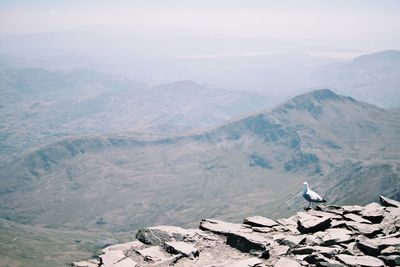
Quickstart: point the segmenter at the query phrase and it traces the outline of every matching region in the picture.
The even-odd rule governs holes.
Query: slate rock
[[[194,245],[189,243],[183,242],[171,241],[173,242],[166,242],[164,245],[166,251],[172,254],[181,254],[187,257],[191,257],[190,258],[199,256],[199,251]]]
[[[252,251],[265,251],[270,243],[271,240],[259,234],[255,233],[250,233],[234,232],[228,234],[226,243],[230,246],[239,250],[239,251],[248,253]]]
[[[149,245],[160,245],[168,241],[182,241],[186,237],[193,237],[197,233],[198,229],[185,229],[180,227],[172,226],[155,226],[141,229],[137,232],[136,237],[139,241]]]
[[[98,267],[100,262],[99,261],[98,263],[92,262],[88,260],[88,261],[73,262],[71,265],[73,267]]]
[[[362,217],[352,213],[348,213],[350,214],[345,214],[344,217],[345,219],[353,221],[358,223],[362,223],[371,224],[371,221],[368,220],[363,218]]]
[[[100,260],[102,264],[102,266],[111,266],[116,263],[120,261],[126,257],[123,251],[121,250],[111,250],[109,251],[105,251],[107,252],[101,255],[100,256]]]
[[[372,222],[373,223],[379,223],[383,220],[384,216],[383,217],[384,212],[384,208],[377,203],[375,202],[374,202],[365,206],[362,212],[361,211],[361,216],[366,219]]]
[[[251,216],[253,217],[249,217],[245,218],[243,223],[251,226],[260,227],[270,227],[277,226],[278,224],[277,222],[271,219],[260,216]]]
[[[232,232],[240,232],[249,233],[253,231],[249,225],[241,224],[230,223],[218,220],[210,219],[203,219],[200,223],[199,229],[209,231],[219,234],[224,235],[226,235]]]
[[[381,260],[377,258],[370,256],[353,256],[342,254],[336,256],[339,261],[347,265],[348,266],[353,266],[372,267],[383,267],[385,263]]]
[[[374,225],[370,225],[361,223],[352,222],[348,221],[350,222],[346,222],[346,226],[350,229],[351,229],[360,234],[364,235],[368,237],[373,237],[382,232],[382,229],[378,226]]]
[[[386,248],[381,251],[381,254],[384,255],[400,255],[400,246],[398,247],[390,246]]]
[[[274,265],[274,267],[301,267],[301,264],[295,260],[289,258],[283,257],[284,258],[280,258]]]
[[[374,256],[375,257],[379,255],[380,253],[379,247],[376,241],[365,238],[362,239],[358,240],[357,239],[356,245],[359,249],[361,251],[366,255]]]
[[[400,256],[398,255],[382,255],[377,257],[382,260],[386,265],[391,266],[400,266]]]
[[[395,200],[393,200],[389,198],[387,198],[383,196],[379,196],[381,204],[386,207],[391,207],[400,208],[400,202]]]
[[[125,251],[132,249],[136,249],[142,247],[144,244],[142,242],[135,240],[137,241],[135,241],[124,243],[112,245],[102,249],[102,252],[105,253],[108,251],[116,250],[120,250]]]
[[[132,259],[130,258],[126,258],[116,263],[111,266],[108,267],[134,267],[138,264]],[[109,266],[105,266],[103,267],[107,267]]]
[[[331,226],[331,223],[332,219],[327,217],[320,218],[316,217],[312,218],[300,219],[297,221],[298,225],[297,229],[298,229],[300,233],[305,234],[310,233],[314,233],[318,231],[323,231],[327,229]]]
[[[306,237],[305,237],[301,235],[284,235],[280,238],[276,239],[280,245],[283,245],[288,246],[291,248],[297,247],[297,246],[305,241]]]
[[[154,262],[163,261],[167,259],[167,257],[159,246],[151,246],[137,251],[143,258],[146,261]]]
[[[323,233],[321,245],[324,246],[329,246],[342,243],[348,243],[355,239],[351,236],[352,232],[346,229],[336,228],[331,228],[333,229],[328,229],[324,232]]]

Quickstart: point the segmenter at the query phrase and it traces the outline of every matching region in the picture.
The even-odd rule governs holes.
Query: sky
[[[283,0],[279,1],[259,0],[238,1],[234,0],[210,0],[194,1],[162,0],[158,1],[116,0],[112,1],[98,0],[70,0],[66,1],[46,0],[29,1],[15,0],[1,0],[0,5],[0,36],[76,30],[99,28],[104,29],[127,29],[145,32],[160,33],[181,31],[188,34],[212,36],[228,36],[236,38],[264,38],[305,43],[310,42],[319,44],[352,49],[370,49],[374,50],[395,49],[400,49],[400,1],[392,0],[345,0],[327,1]]]

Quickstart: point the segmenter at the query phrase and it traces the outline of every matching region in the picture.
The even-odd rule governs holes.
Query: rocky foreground
[[[299,213],[287,219],[273,220],[259,216],[245,218],[243,224],[235,224],[212,219],[205,219],[200,222],[199,229],[187,229],[171,226],[158,226],[146,228],[139,230],[136,236],[137,240],[129,243],[113,245],[103,249],[103,254],[96,259],[73,263],[74,267],[122,267],[145,266],[212,266],[237,267],[274,266],[278,267],[317,266],[337,267],[342,266],[400,266],[400,202],[380,196],[381,205],[375,202],[365,206],[318,206],[314,209]]]

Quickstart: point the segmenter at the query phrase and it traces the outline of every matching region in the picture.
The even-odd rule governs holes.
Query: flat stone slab
[[[126,258],[116,263],[109,267],[134,267],[138,264],[132,259],[130,258]],[[104,267],[108,267],[109,266],[105,266]],[[102,264],[102,267],[103,267],[103,266]]]
[[[219,234],[224,235],[228,235],[229,233],[236,232],[241,232],[248,233],[252,232],[251,226],[243,224],[240,224],[230,223],[218,220],[210,219],[203,219],[200,223],[199,229],[209,231]]]
[[[243,223],[251,226],[260,227],[271,227],[279,225],[277,222],[271,219],[260,216],[251,216],[253,217],[249,217],[245,218]]]
[[[381,204],[386,207],[393,207],[400,208],[400,202],[389,198],[387,198],[383,196],[379,196]]]
[[[121,250],[111,250],[109,251],[105,251],[107,252],[101,255],[100,254],[101,263],[105,266],[111,266],[116,263],[120,261],[126,257],[123,251]]]
[[[318,218],[320,217],[314,217],[313,215],[313,218],[299,219],[297,223],[298,225],[297,229],[298,229],[300,233],[305,234],[310,233],[314,233],[318,231],[323,231],[327,229],[331,226],[331,223],[332,219],[328,217]]]
[[[278,243],[281,245],[285,245],[290,247],[291,248],[297,247],[300,244],[305,241],[306,237],[302,235],[283,235],[281,239],[277,239]]]
[[[212,267],[256,267],[261,265],[263,261],[258,258],[254,257],[252,258],[245,259],[230,263],[227,263],[219,265],[212,265]]]
[[[107,247],[103,249],[102,250],[103,253],[105,253],[109,251],[115,250],[119,250],[126,251],[132,249],[136,249],[142,247],[144,244],[142,242],[138,241],[134,241],[130,242],[124,243],[112,245]]]
[[[271,240],[259,234],[255,233],[250,233],[234,232],[228,234],[226,243],[230,246],[235,248],[242,252],[246,252],[247,253],[251,251],[265,251]]]
[[[355,214],[349,213],[344,215],[345,219],[353,221],[358,223],[362,223],[371,224],[371,221],[368,220],[363,218],[362,217]]]
[[[79,262],[74,262],[70,265],[73,267],[97,267],[100,265],[93,262],[87,261],[81,261]]]
[[[352,235],[352,232],[346,229],[336,228],[330,228],[332,229],[328,229],[324,232],[323,232],[321,245],[323,246],[327,246],[334,245],[342,243],[348,243],[354,240],[351,235]]]
[[[347,266],[351,266],[374,267],[383,267],[385,263],[381,260],[377,258],[370,256],[353,256],[342,254],[336,256],[339,261],[347,265]]]
[[[145,261],[149,261],[154,262],[163,261],[167,259],[163,252],[159,246],[153,246],[144,249],[138,250],[137,251],[143,258]]]
[[[382,230],[379,226],[373,225],[364,224],[360,223],[352,222],[348,221],[350,222],[346,222],[347,227],[355,231],[360,234],[364,235],[368,237],[373,237],[377,235],[378,233],[382,232]]]
[[[199,254],[199,252],[197,248],[192,244],[184,242],[166,242],[164,245],[166,251],[172,254],[181,254],[187,257],[197,257]]]
[[[280,258],[274,265],[274,267],[301,267],[301,264],[295,260],[288,258],[282,257],[284,258]]]
[[[200,230],[196,229],[185,229],[180,227],[172,226],[155,226],[141,229],[137,232],[136,237],[139,241],[149,245],[161,245],[166,242],[171,241],[182,241],[186,237],[193,237]]]
[[[373,223],[379,223],[383,220],[384,214],[384,208],[377,203],[375,202],[373,202],[364,207],[363,211],[361,212],[361,216],[366,219],[372,222]]]

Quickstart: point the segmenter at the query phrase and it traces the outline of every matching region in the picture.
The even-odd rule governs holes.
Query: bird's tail
[[[321,202],[323,203],[325,203],[328,202],[324,199],[323,198]]]

